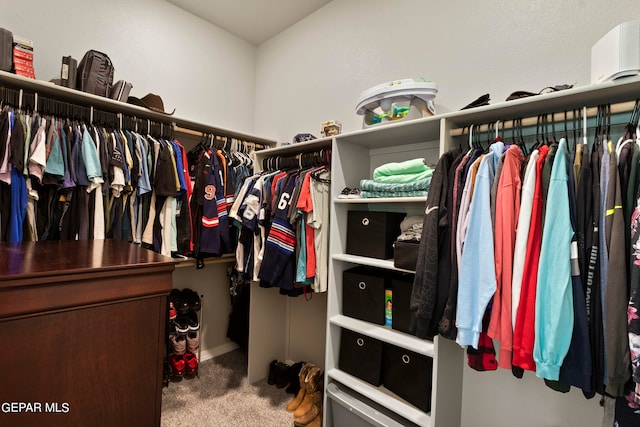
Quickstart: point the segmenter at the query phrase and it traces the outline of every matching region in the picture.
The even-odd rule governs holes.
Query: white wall
[[[439,84],[436,104],[439,112],[458,110],[482,94],[489,93],[493,104],[504,101],[511,92],[518,90],[538,91],[547,86],[567,83],[581,86],[590,84],[590,47],[609,30],[621,22],[640,18],[640,11],[635,0],[613,0],[605,2],[582,0],[537,0],[526,2],[499,0],[480,2],[453,0],[442,2],[419,0],[392,2],[385,0],[335,0],[257,48],[256,134],[290,142],[295,133],[309,132],[319,137],[321,121],[340,120],[345,131],[360,129],[362,121],[355,113],[356,100],[362,91],[376,84],[395,79],[425,77]],[[602,425],[603,410],[599,405],[599,397],[587,401],[578,389],[564,395],[551,390],[531,372],[519,381],[506,371],[478,373],[465,366],[464,378],[462,426],[468,427],[511,426],[535,427],[548,426],[575,426],[594,427]]]
[[[131,95],[141,97],[151,92],[162,96],[166,110],[176,109],[175,116],[219,127],[249,133],[253,131],[253,110],[255,91],[255,47],[248,43],[190,14],[163,0],[67,0],[49,1],[27,0],[3,0],[0,4],[0,26],[34,41],[35,45],[34,65],[37,79],[48,81],[59,77],[62,56],[71,55],[79,61],[87,50],[94,49],[106,53],[114,63],[116,80],[123,79],[134,83]]]
[[[443,2],[420,0],[334,0],[318,11],[260,46],[257,53],[256,133],[289,142],[296,133],[309,132],[319,137],[321,121],[336,119],[342,122],[344,131],[359,129],[363,121],[355,113],[356,102],[361,92],[376,84],[401,78],[427,78],[440,85],[436,103],[439,112],[458,110],[479,96],[489,92],[493,104],[504,100],[512,92],[518,90],[538,91],[547,86],[566,83],[580,85],[590,84],[590,47],[609,30],[621,22],[640,18],[640,8],[635,0],[611,0],[606,2],[591,0],[536,0],[525,2],[498,0],[477,2],[454,0]]]

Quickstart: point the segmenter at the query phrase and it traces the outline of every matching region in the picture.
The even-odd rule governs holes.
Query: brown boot
[[[322,423],[322,412],[321,412],[310,422],[308,424],[307,423],[305,427],[321,427]]]
[[[313,421],[317,419],[321,421],[322,403],[322,390],[317,390],[306,395],[311,396],[309,400],[311,403],[310,409],[303,414],[299,416],[294,416],[295,426],[307,426]]]
[[[287,411],[292,412],[298,408],[302,402],[306,393],[306,389],[304,385],[304,381],[306,376],[309,371],[314,365],[309,363],[305,363],[301,369],[298,376],[300,384],[300,389],[294,399],[289,402],[286,408]]]
[[[322,404],[322,392],[321,387],[322,381],[320,368],[313,366],[307,373],[304,379],[304,383],[305,395],[301,403],[294,412],[294,417],[296,424],[300,424],[304,425],[315,418],[318,414]]]

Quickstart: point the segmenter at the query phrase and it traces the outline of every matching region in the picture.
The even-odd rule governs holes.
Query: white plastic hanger
[[[588,145],[587,132],[587,108],[585,105],[583,108],[582,118],[583,126],[583,143],[584,145]]]

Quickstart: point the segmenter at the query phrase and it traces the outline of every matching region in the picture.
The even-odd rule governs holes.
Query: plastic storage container
[[[326,389],[328,406],[330,407],[331,419],[326,421],[328,426],[339,427],[400,427],[415,426],[415,424],[411,423],[384,409],[360,395],[345,387],[341,387],[334,383],[327,385]]]

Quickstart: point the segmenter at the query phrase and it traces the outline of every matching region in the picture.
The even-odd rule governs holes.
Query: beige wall
[[[289,142],[296,133],[309,132],[319,137],[321,122],[328,120],[340,120],[345,130],[360,129],[363,120],[355,114],[356,103],[361,92],[376,84],[402,78],[427,78],[440,85],[436,101],[439,112],[458,110],[479,96],[489,92],[493,104],[504,100],[512,92],[518,90],[538,91],[545,87],[564,83],[582,85],[590,84],[590,47],[609,30],[621,22],[640,18],[640,8],[635,0],[596,1],[592,0],[535,0],[526,2],[507,0],[476,1],[456,0],[443,1],[423,0],[335,0],[257,48],[256,133]]]
[[[69,0],[49,1],[27,0],[3,0],[0,4],[0,26],[34,41],[34,64],[37,78],[46,81],[59,77],[62,56],[71,55],[79,61],[87,50],[94,49],[106,53],[114,63],[116,80],[123,79],[133,83],[132,95],[141,97],[149,93],[157,93],[163,98],[166,110],[176,109],[175,116],[219,127],[249,133],[253,131],[253,109],[255,93],[255,47],[248,43],[186,12],[163,0]]]

